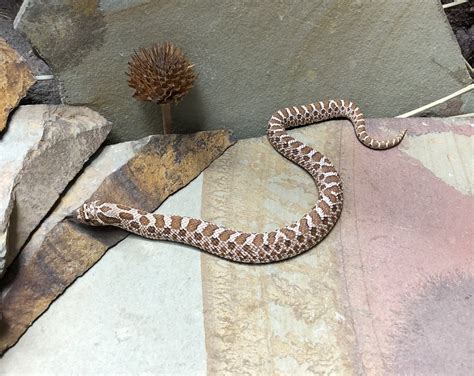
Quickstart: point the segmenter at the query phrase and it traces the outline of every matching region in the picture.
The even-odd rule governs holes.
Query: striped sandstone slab
[[[444,324],[452,301],[458,301],[453,314],[468,318],[467,306],[462,304],[473,279],[472,260],[469,249],[469,224],[472,178],[472,119],[389,119],[369,121],[369,129],[379,136],[393,134],[407,127],[410,135],[398,148],[382,152],[368,150],[358,143],[349,124],[338,121],[294,131],[293,136],[313,146],[331,159],[342,176],[345,196],[344,208],[340,221],[326,239],[313,250],[288,262],[264,266],[247,266],[230,263],[202,254],[204,318],[209,374],[320,374],[330,371],[337,374],[399,372],[418,373],[459,373],[468,362],[469,350],[458,343],[469,343],[468,321],[452,322],[447,330]],[[247,231],[271,230],[300,217],[314,203],[316,192],[310,177],[274,152],[264,138],[240,141],[204,172],[203,216],[206,220]],[[436,301],[436,291],[443,291],[443,302]],[[430,322],[422,320],[428,311]],[[448,335],[453,330],[458,338]],[[425,332],[416,331],[421,325]]]
[[[0,285],[2,296],[3,329],[0,335],[0,354],[15,343],[37,317],[41,315],[64,290],[98,261],[108,249],[125,238],[129,233],[115,228],[102,229],[88,228],[72,222],[64,218],[85,201],[91,199],[99,199],[115,201],[153,211],[170,195],[189,183],[193,179],[227,148],[233,143],[230,133],[226,131],[212,131],[186,135],[151,136],[139,141],[131,142],[129,147],[123,148],[121,144],[110,146],[99,155],[70,188],[56,208],[39,228],[6,274]],[[119,154],[113,151],[118,148]]]
[[[190,247],[131,236],[110,252],[41,317],[15,347],[6,353],[0,362],[4,374],[30,373],[40,368],[46,372],[153,373],[182,374],[292,374],[466,374],[471,360],[469,350],[473,276],[469,239],[472,202],[472,119],[394,119],[368,121],[369,130],[381,137],[409,127],[409,135],[399,148],[385,152],[369,151],[359,144],[347,122],[331,122],[293,132],[295,136],[327,154],[341,173],[345,191],[345,203],[341,219],[330,236],[308,253],[284,263],[260,266],[238,265],[205,255]],[[241,140],[217,160],[197,179],[158,209],[159,213],[198,216],[201,209],[204,219],[246,230],[272,229],[300,216],[314,203],[316,192],[310,177],[278,155],[261,139]],[[194,202],[200,190],[201,176],[205,176],[202,202]]]
[[[0,360],[0,372],[2,376],[35,374],[39,368],[43,374],[75,375],[117,375],[124,374],[177,375],[204,375],[206,371],[206,351],[204,341],[200,255],[194,249],[175,243],[153,241],[130,235],[103,256],[99,262],[73,284],[28,330],[13,348],[9,349]],[[188,185],[168,198],[157,210],[162,213],[178,213],[195,217],[200,217],[202,174]]]

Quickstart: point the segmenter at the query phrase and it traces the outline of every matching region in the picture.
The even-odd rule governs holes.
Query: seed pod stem
[[[169,102],[161,104],[162,115],[163,131],[164,134],[168,134],[172,133],[172,121],[171,108],[171,104],[172,103]]]

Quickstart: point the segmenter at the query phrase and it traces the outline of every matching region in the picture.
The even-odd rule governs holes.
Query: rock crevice
[[[0,142],[0,198],[0,274],[2,274],[18,253],[31,233],[38,225],[54,204],[63,190],[81,169],[83,165],[102,143],[111,129],[111,124],[96,112],[84,107],[36,105],[34,106],[22,106],[15,112],[10,122],[10,128]]]

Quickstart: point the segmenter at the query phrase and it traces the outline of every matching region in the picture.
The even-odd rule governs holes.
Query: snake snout
[[[75,210],[73,213],[66,217],[67,218],[80,223],[91,225],[98,223],[96,216],[97,212],[96,202],[91,202],[89,203],[85,203]]]

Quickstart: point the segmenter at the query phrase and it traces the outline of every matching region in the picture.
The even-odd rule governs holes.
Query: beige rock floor
[[[131,236],[109,251],[100,262],[69,288],[0,360],[0,373],[5,375],[39,373],[163,374],[184,375],[225,374],[282,375],[335,374],[465,374],[472,365],[474,323],[472,319],[472,291],[474,284],[471,244],[472,240],[473,119],[386,119],[369,121],[369,130],[380,136],[395,133],[406,126],[410,134],[398,148],[383,152],[371,151],[358,144],[347,121],[335,121],[293,131],[295,136],[323,152],[334,162],[344,181],[345,205],[341,219],[327,238],[313,250],[286,262],[262,266],[241,265],[224,261],[185,246],[146,240]],[[310,177],[273,151],[264,138],[239,141],[192,183],[168,199],[158,211],[198,216],[244,230],[268,230],[300,217],[316,200],[316,191]]]
[[[203,316],[200,257],[199,252],[174,244],[149,241],[134,236],[130,236],[108,252],[96,265],[74,283],[25,334],[16,345],[0,359],[0,375],[47,374],[116,374],[120,373],[143,374],[178,374],[189,375],[206,373],[206,355]],[[199,216],[201,208],[199,197],[201,193],[202,175],[173,196],[161,206],[160,211],[177,212],[192,216]]]

